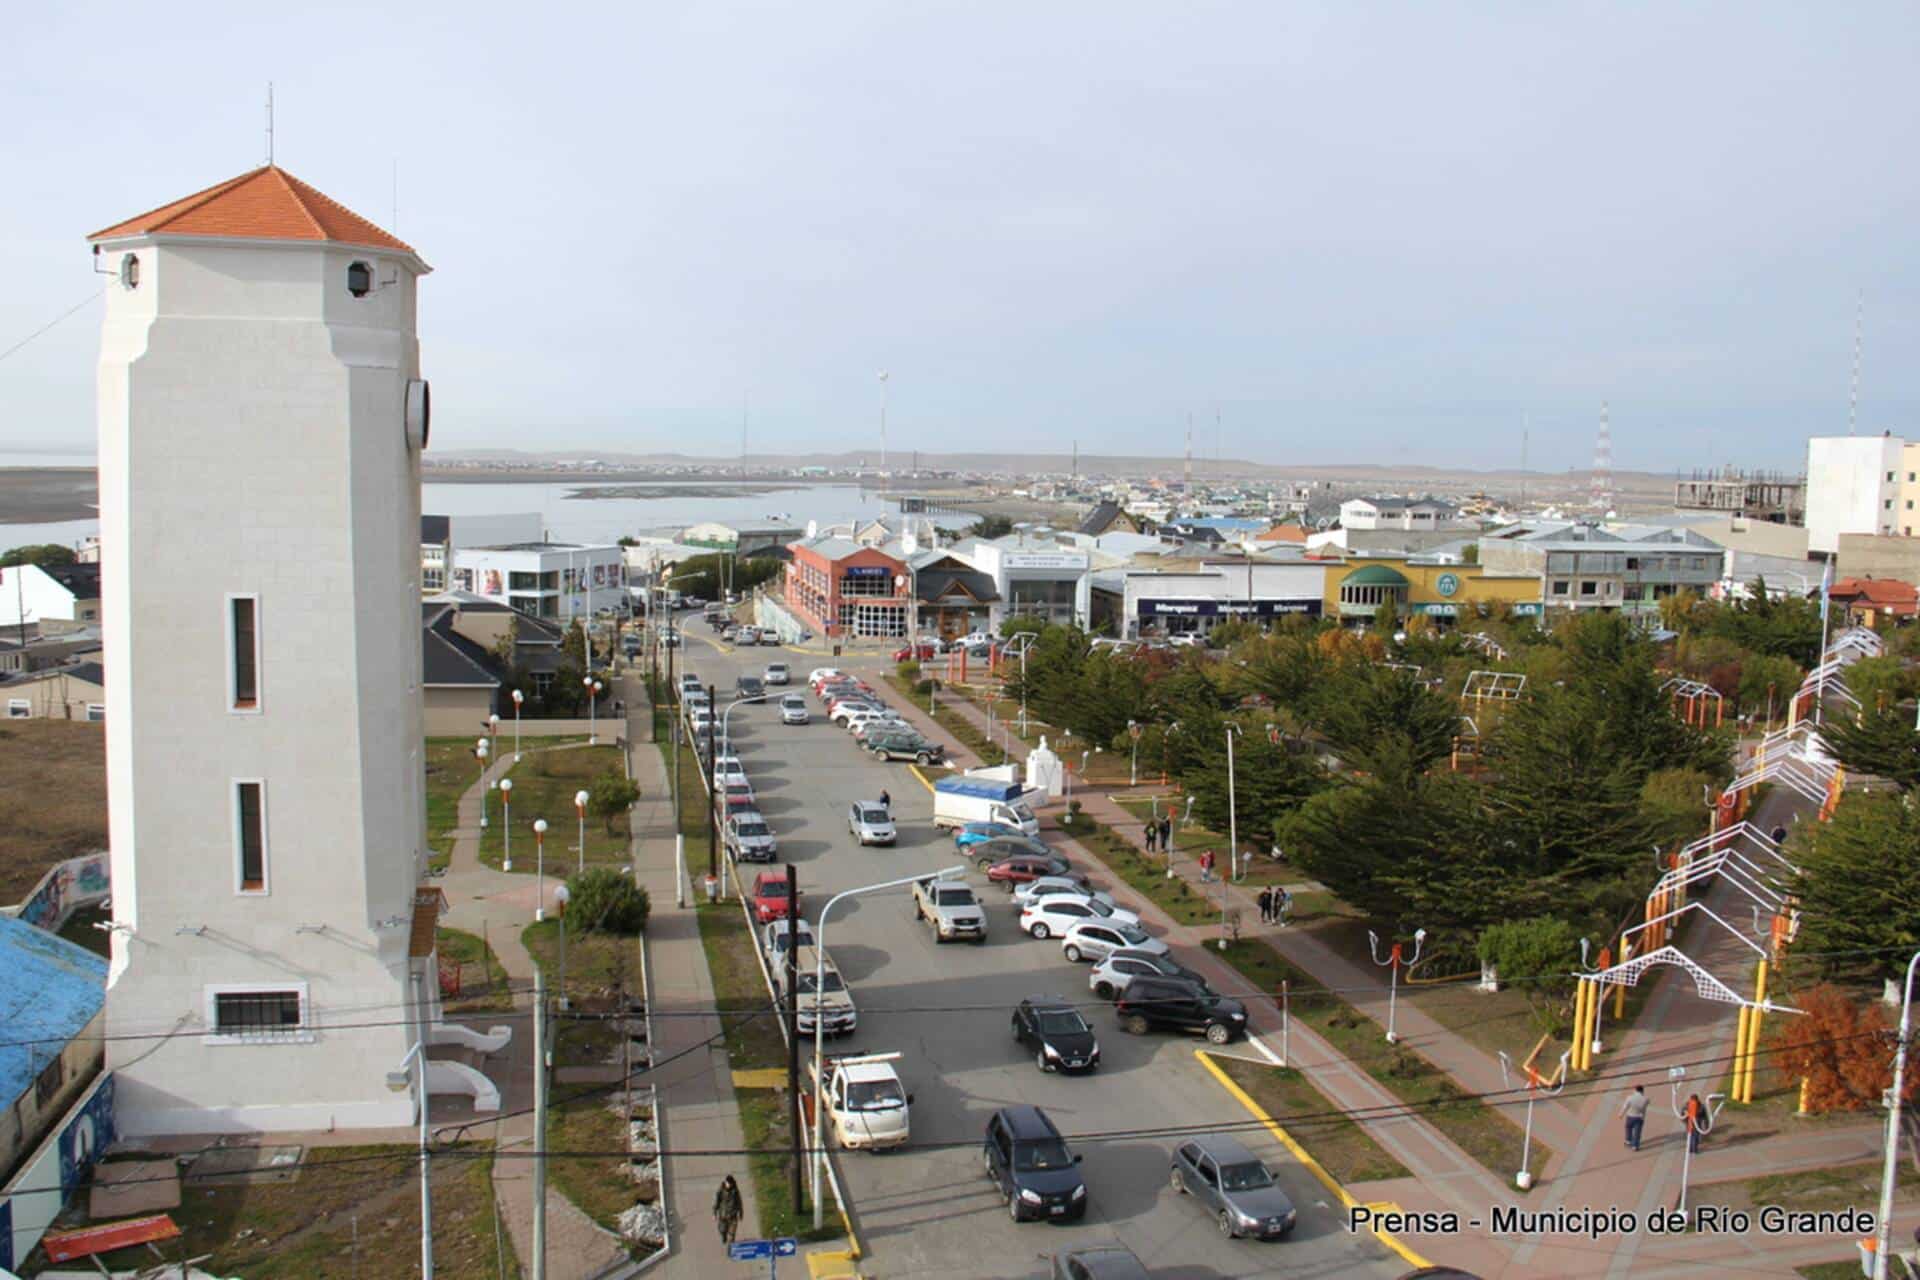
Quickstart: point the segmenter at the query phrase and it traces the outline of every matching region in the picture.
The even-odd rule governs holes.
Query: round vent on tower
[[[349,293],[356,298],[362,298],[372,291],[372,274],[370,266],[366,262],[354,261],[347,269],[347,285]]]

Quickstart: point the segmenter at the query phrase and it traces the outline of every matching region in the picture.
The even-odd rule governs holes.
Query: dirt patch
[[[0,793],[7,801],[6,821],[0,824],[0,902],[11,904],[21,901],[50,867],[65,859],[107,848],[108,824],[103,725],[96,723],[35,719],[0,722]]]

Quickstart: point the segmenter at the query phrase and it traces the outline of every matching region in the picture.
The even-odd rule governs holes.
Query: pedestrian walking
[[[1274,886],[1273,913],[1274,922],[1282,925],[1286,924],[1291,907],[1292,895],[1284,886]]]
[[[1172,831],[1172,825],[1170,816],[1164,816],[1159,823],[1159,841],[1162,852],[1170,854],[1172,849],[1171,835]]]
[[[716,1193],[713,1211],[722,1244],[730,1244],[734,1242],[743,1209],[741,1194],[734,1177],[730,1174],[723,1179]]]
[[[1700,1147],[1704,1110],[1704,1105],[1697,1093],[1690,1095],[1685,1105],[1685,1119],[1689,1154],[1698,1154]]]
[[[1273,895],[1270,888],[1263,888],[1257,897],[1261,920],[1263,924],[1271,923],[1273,918]]]
[[[1649,1100],[1642,1085],[1636,1085],[1633,1092],[1626,1097],[1618,1113],[1625,1117],[1625,1146],[1636,1152],[1641,1149],[1641,1141]]]
[[[891,811],[891,800],[890,793],[883,788],[880,794],[879,799],[880,804],[890,815]]]
[[[1202,852],[1198,860],[1201,872],[1201,879],[1203,883],[1211,883],[1215,857],[1213,849],[1208,849]]]
[[[1144,845],[1146,852],[1151,853],[1156,850],[1157,823],[1151,820],[1144,826]]]

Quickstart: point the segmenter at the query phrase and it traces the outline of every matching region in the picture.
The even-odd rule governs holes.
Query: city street
[[[1171,1034],[1127,1035],[1087,989],[1088,966],[1064,961],[1057,941],[1034,941],[1019,931],[1010,898],[971,869],[967,877],[989,909],[989,939],[984,945],[936,944],[903,890],[847,901],[834,910],[823,939],[859,1006],[859,1030],[828,1050],[899,1051],[901,1075],[912,1094],[913,1149],[893,1154],[841,1153],[838,1158],[861,1237],[884,1273],[958,1277],[1045,1275],[1053,1251],[1118,1239],[1158,1275],[1189,1277],[1399,1275],[1407,1267],[1370,1235],[1352,1236],[1328,1191],[1264,1133],[1193,1058],[1202,1041]],[[772,707],[740,707],[730,721],[734,743],[780,845],[780,860],[794,863],[810,920],[833,892],[956,863],[952,840],[931,826],[931,794],[905,765],[877,763],[809,698],[810,725],[781,726]],[[1266,1244],[1224,1239],[1207,1213],[1167,1185],[1172,1136],[1138,1131],[1228,1126],[1268,1163],[1300,1212],[1290,1240]],[[994,1109],[1022,1101],[1044,1107],[1082,1157],[1090,1204],[1086,1220],[1073,1225],[1013,1224],[982,1168],[981,1139]],[[1090,1077],[1042,1074],[1009,1034],[1010,1012],[1022,997],[1054,993],[1081,1004],[1102,1045],[1102,1067]],[[737,674],[758,674],[768,660],[789,660],[799,693],[814,659],[773,647],[724,653],[695,625],[683,660],[727,702]],[[855,798],[874,799],[890,790],[901,839],[895,848],[859,848],[847,834],[846,805]],[[1228,1051],[1258,1056],[1244,1043]]]

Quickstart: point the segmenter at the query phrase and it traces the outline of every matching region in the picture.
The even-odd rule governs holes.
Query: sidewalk
[[[534,1160],[525,1153],[539,1149],[532,1110],[534,1101],[531,1015],[534,962],[520,939],[520,931],[533,917],[539,889],[534,877],[493,870],[479,862],[481,788],[512,768],[511,752],[507,752],[460,798],[454,845],[446,874],[435,881],[450,903],[442,924],[487,937],[515,993],[514,1037],[504,1055],[505,1079],[497,1058],[490,1072],[502,1095],[501,1117],[472,1131],[493,1141],[499,1154],[492,1167],[495,1197],[523,1271],[530,1272],[534,1217],[532,1183]],[[620,1242],[556,1190],[550,1182],[546,1193],[548,1280],[584,1280],[627,1256]],[[484,833],[487,839],[498,839],[497,824]]]
[[[712,1012],[716,999],[693,907],[676,907],[677,863],[674,810],[666,760],[671,745],[650,743],[651,708],[643,681],[631,672],[620,679],[633,777],[642,795],[631,815],[635,878],[650,894],[652,912],[645,940],[654,1022],[653,1071],[642,1079],[658,1087],[664,1119],[660,1143],[667,1152],[663,1178],[671,1224],[672,1250],[658,1271],[665,1276],[696,1278],[759,1273],[750,1265],[730,1261],[712,1220],[711,1207],[721,1179],[731,1172],[742,1187],[744,1208],[738,1239],[759,1238],[757,1211],[744,1156],[672,1154],[690,1151],[739,1151],[745,1147],[720,1020]]]

